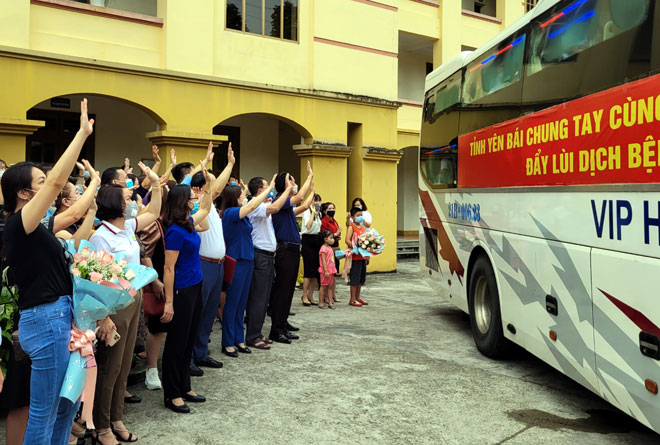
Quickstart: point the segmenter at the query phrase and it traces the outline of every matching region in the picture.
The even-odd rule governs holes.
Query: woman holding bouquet
[[[84,142],[93,131],[93,120],[88,119],[86,98],[81,103],[80,128],[71,143],[47,176],[31,162],[21,162],[8,168],[2,176],[1,185],[4,198],[4,209],[8,214],[4,234],[4,252],[14,280],[19,290],[18,306],[21,311],[19,326],[19,337],[21,346],[31,359],[32,365],[29,417],[24,439],[24,444],[67,444],[77,405],[59,397],[70,355],[68,350],[72,319],[72,281],[64,249],[53,233],[40,223],[47,210],[68,181],[69,175],[74,168]]]
[[[206,184],[202,191],[202,202],[200,207],[199,199],[188,185],[176,185],[169,192],[163,222],[166,228],[165,239],[165,260],[163,280],[165,288],[165,304],[161,321],[169,324],[162,360],[162,383],[165,406],[176,413],[189,413],[190,409],[183,400],[195,403],[205,402],[206,398],[191,391],[190,366],[194,344],[197,336],[202,310],[202,283],[201,260],[199,252],[201,239],[197,232],[208,230],[209,226],[207,217],[211,208],[212,198],[209,188],[211,181],[208,173],[202,162],[202,170]]]
[[[96,429],[95,440],[102,444],[116,443],[111,431],[121,441],[136,442],[137,437],[128,432],[122,421],[127,379],[131,366],[141,307],[142,291],[138,291],[133,304],[100,322],[98,336],[100,340],[96,356],[98,371],[94,403],[94,422]],[[103,223],[89,240],[96,248],[115,255],[122,254],[130,264],[140,264],[140,247],[136,238],[136,231],[153,223],[160,216],[161,198],[161,188],[158,176],[141,162],[140,167],[154,185],[152,189],[152,201],[147,211],[135,217],[137,205],[131,200],[132,190],[116,185],[105,185],[99,191],[97,197],[97,216]],[[106,346],[114,328],[119,335],[119,341],[111,347]]]

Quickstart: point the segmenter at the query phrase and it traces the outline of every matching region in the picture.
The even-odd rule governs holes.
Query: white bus
[[[540,0],[536,7],[478,50],[461,53],[428,75],[420,140],[420,267],[430,285],[469,315],[476,347],[486,356],[498,357],[514,342],[648,426],[660,433],[660,181],[660,73],[660,3],[654,0]]]

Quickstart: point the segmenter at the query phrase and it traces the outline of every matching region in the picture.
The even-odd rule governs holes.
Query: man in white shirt
[[[221,219],[214,204],[208,216],[209,230],[198,233],[201,239],[200,250],[201,265],[203,277],[202,288],[202,313],[199,325],[199,329],[193,351],[190,373],[193,376],[203,376],[203,371],[198,367],[222,368],[222,363],[209,356],[208,345],[216,313],[219,305],[224,275],[225,244]],[[217,198],[225,187],[231,174],[235,161],[234,154],[229,143],[228,154],[228,164],[217,179],[213,181],[211,188],[213,202]],[[205,180],[202,172],[196,172],[191,179],[190,184],[195,194],[200,195],[205,184]],[[213,145],[209,144],[211,151]]]
[[[284,204],[291,193],[293,186],[287,178],[288,189],[274,202],[265,202],[259,205],[253,212],[248,215],[249,220],[252,225],[252,237],[254,248],[254,269],[246,311],[247,319],[246,342],[249,345],[258,349],[270,349],[269,340],[265,338],[261,332],[265,318],[273,281],[275,269],[275,255],[277,243],[271,215],[278,212]],[[248,187],[251,196],[257,196],[269,187],[268,181],[261,177],[255,177],[250,180]]]

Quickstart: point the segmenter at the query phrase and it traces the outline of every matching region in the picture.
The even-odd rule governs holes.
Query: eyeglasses
[[[193,197],[195,198],[190,198],[189,201],[197,201],[200,199],[197,197]]]

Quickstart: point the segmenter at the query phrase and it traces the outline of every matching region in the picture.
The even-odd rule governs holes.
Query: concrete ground
[[[299,326],[301,339],[292,345],[275,344],[271,351],[258,351],[234,359],[223,356],[224,370],[206,370],[206,376],[193,379],[193,389],[209,398],[208,403],[192,406],[192,415],[176,415],[162,406],[162,391],[149,391],[141,384],[129,388],[144,398],[140,405],[127,405],[124,418],[130,430],[139,435],[141,444],[266,444],[283,443],[304,444],[321,443],[546,444],[658,444],[660,437],[524,351],[507,361],[492,361],[480,355],[474,346],[467,317],[431,291],[420,278],[415,260],[399,263],[399,274],[369,275],[363,296],[371,305],[363,308],[348,307],[347,285],[338,286],[340,302],[336,311],[301,306],[299,290],[294,297],[292,324]],[[211,354],[220,359],[220,329],[213,331]]]

